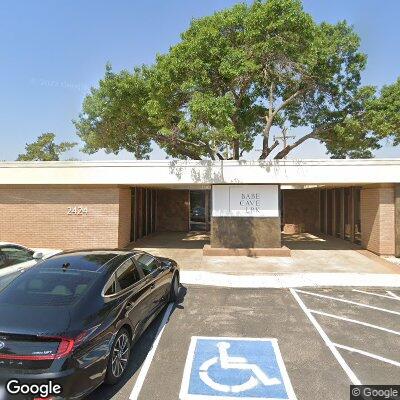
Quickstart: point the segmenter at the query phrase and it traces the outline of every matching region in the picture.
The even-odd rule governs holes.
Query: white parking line
[[[400,312],[395,311],[373,306],[368,305],[348,300],[338,298],[326,295],[323,295],[318,293],[314,293],[298,289],[296,291],[300,293],[307,294],[313,296],[332,300],[349,304],[355,305],[366,308],[373,309],[379,311],[397,315],[400,315]]]
[[[137,400],[143,385],[149,369],[160,340],[165,327],[171,314],[174,304],[170,303],[167,308],[161,323],[158,329],[155,341],[143,364],[133,389],[129,398],[131,400]]]
[[[355,385],[361,385],[360,381],[355,374],[348,365],[335,346],[328,336],[303,302],[297,293],[297,291],[293,289],[289,289],[291,293],[316,329],[324,341],[327,346],[330,350],[349,378],[351,382]]]
[[[390,291],[387,291],[388,294],[394,298],[400,300],[400,297],[394,293]]]
[[[382,327],[380,326],[368,323],[357,320],[352,319],[327,313],[320,311],[308,309],[311,313],[326,316],[335,319],[353,323],[383,331],[393,334],[398,335],[400,335],[400,332]]]
[[[396,297],[394,294],[394,296],[390,295],[385,295],[376,293],[372,293],[367,291],[357,289],[353,289],[354,292],[356,292],[370,295],[379,297],[386,298],[393,300],[400,300],[400,297]],[[388,292],[386,293],[390,293],[392,292]]]
[[[371,353],[358,349],[347,346],[342,345],[335,343],[333,343],[334,346],[348,351],[357,353],[377,360],[390,364],[400,367],[400,362],[395,361],[387,358],[382,357],[378,355]]]
[[[310,287],[331,287],[335,286],[344,287],[354,286],[361,287],[393,287],[400,288],[400,274],[379,274],[357,273],[297,273],[285,274],[233,275],[228,273],[224,273],[204,271],[187,271],[181,270],[181,281],[183,284],[241,288],[287,288]]]

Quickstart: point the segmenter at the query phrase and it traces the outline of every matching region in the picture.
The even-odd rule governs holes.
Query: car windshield
[[[18,276],[7,285],[0,293],[0,304],[26,305],[37,306],[48,306],[52,305],[57,306],[67,306],[72,304],[81,298],[88,290],[95,281],[99,274],[94,272],[75,270],[54,270],[33,268]]]
[[[33,251],[29,251],[29,250],[10,245],[10,246],[7,245],[0,247],[0,269],[12,266],[24,262],[33,260]]]

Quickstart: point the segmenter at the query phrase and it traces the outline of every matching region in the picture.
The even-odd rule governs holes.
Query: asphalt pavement
[[[156,319],[133,349],[131,361],[123,382],[117,387],[100,386],[88,399],[116,399],[163,400],[178,400],[188,353],[192,337],[270,338],[276,339],[295,397],[299,400],[349,400],[349,385],[355,380],[364,384],[394,384],[400,382],[400,359],[398,351],[400,347],[400,293],[398,289],[382,288],[376,289],[354,288],[248,289],[189,286],[181,288],[181,300],[173,309],[165,326],[165,311]],[[212,398],[241,398],[236,394],[232,397],[211,397]]]

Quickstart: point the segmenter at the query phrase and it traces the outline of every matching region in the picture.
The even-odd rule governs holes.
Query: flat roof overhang
[[[27,162],[0,162],[0,185],[152,185],[163,186],[172,185],[178,188],[185,185],[196,186],[219,184],[271,184],[294,185],[329,185],[352,184],[356,185],[367,184],[400,183],[400,158],[393,159],[317,159],[245,161],[183,161],[165,160],[155,161],[151,160],[141,161],[83,161]]]

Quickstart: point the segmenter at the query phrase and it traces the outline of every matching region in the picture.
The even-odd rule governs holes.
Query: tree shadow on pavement
[[[139,371],[152,347],[157,335],[157,333],[168,306],[166,305],[155,319],[149,326],[139,339],[133,346],[129,363],[121,381],[115,385],[109,385],[103,384],[88,396],[84,399],[92,400],[128,399],[134,386]],[[171,311],[170,318],[176,309],[182,309],[184,308],[182,304],[187,292],[187,288],[180,284],[179,296]],[[124,391],[123,395],[118,394],[122,390]]]

